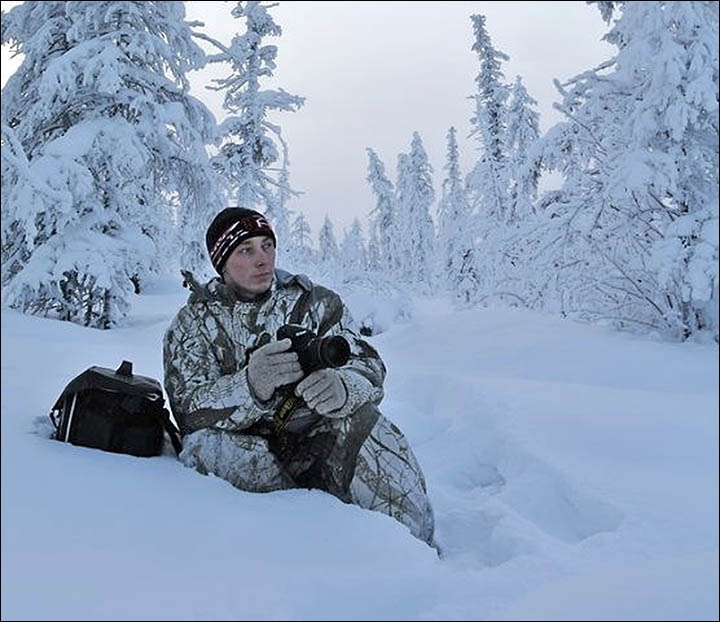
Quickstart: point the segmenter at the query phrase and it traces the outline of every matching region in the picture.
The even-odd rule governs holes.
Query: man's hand
[[[326,368],[311,373],[296,386],[295,393],[303,398],[307,405],[321,415],[333,416],[333,411],[337,411],[344,406],[347,399],[347,390],[339,375],[334,369]]]
[[[247,373],[248,381],[257,398],[264,402],[268,401],[278,387],[295,382],[303,377],[303,373],[297,355],[294,351],[288,351],[292,344],[291,339],[287,338],[282,340],[270,342],[254,351],[249,357]]]

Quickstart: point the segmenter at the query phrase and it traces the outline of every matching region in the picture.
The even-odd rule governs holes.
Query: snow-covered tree
[[[400,233],[398,239],[400,246],[401,269],[400,276],[405,282],[431,286],[435,259],[434,253],[435,229],[429,210],[435,199],[432,175],[433,171],[419,133],[414,131],[409,154],[399,154],[396,188],[397,222]]]
[[[359,219],[355,218],[352,222],[350,227],[345,233],[342,241],[340,245],[340,258],[341,264],[346,275],[353,273],[363,273],[367,268],[367,251],[361,225]]]
[[[471,120],[471,136],[477,142],[479,154],[478,160],[466,179],[473,209],[480,214],[490,228],[496,223],[505,221],[508,208],[508,182],[506,133],[507,125],[507,104],[509,92],[501,67],[501,62],[509,60],[507,55],[495,49],[485,27],[485,16],[476,14],[471,16],[475,39],[471,49],[476,52],[480,62],[480,70],[475,79],[477,90],[474,96],[475,113]]]
[[[507,55],[495,49],[485,26],[485,15],[471,15],[474,38],[472,49],[477,54],[481,67],[475,79],[477,87],[472,99],[474,103],[474,114],[471,118],[471,136],[477,144],[478,158],[466,178],[467,195],[475,222],[474,251],[466,254],[463,260],[463,270],[465,274],[472,274],[472,279],[466,281],[464,299],[484,300],[493,295],[497,282],[498,261],[502,250],[504,229],[509,217],[511,206],[510,193],[512,172],[509,167],[507,136],[509,86],[505,82],[501,64],[508,59]]]
[[[304,103],[304,98],[289,93],[280,88],[272,89],[262,88],[262,82],[271,78],[276,68],[277,46],[265,44],[265,38],[282,36],[282,29],[275,22],[269,12],[276,4],[251,1],[236,3],[232,11],[233,18],[245,20],[245,33],[234,36],[228,48],[206,36],[220,51],[207,57],[211,63],[229,63],[231,71],[227,77],[214,79],[215,86],[209,88],[224,92],[223,108],[230,113],[220,124],[221,143],[217,154],[212,159],[213,166],[227,182],[229,203],[261,211],[281,229],[290,220],[285,206],[287,197],[296,193],[288,185],[288,149],[279,125],[271,121],[271,112],[296,112]]]
[[[716,2],[608,2],[598,4],[607,20],[617,8],[620,12],[606,38],[619,49],[614,59],[573,79],[560,88],[564,100],[559,107],[569,119],[553,128],[545,139],[544,162],[562,172],[566,180],[561,190],[545,200],[544,230],[536,266],[552,267],[557,276],[556,301],[565,312],[607,321],[619,326],[658,331],[673,338],[685,339],[706,332],[718,338],[718,8]]]
[[[278,261],[287,266],[294,264],[295,259],[292,254],[292,246],[288,243],[291,235],[291,220],[293,216],[293,212],[287,208],[287,202],[291,199],[292,193],[289,188],[289,169],[287,165],[281,169],[279,176],[279,185],[277,197],[277,207],[274,211],[272,224],[277,239],[284,241],[279,245],[278,252]]]
[[[455,288],[455,300],[460,304],[466,306],[472,306],[477,302],[480,289],[480,279],[477,266],[478,264],[477,251],[474,247],[470,247],[462,256],[457,281],[454,286]]]
[[[371,227],[369,231],[367,246],[367,266],[370,271],[378,272],[381,268],[381,256],[379,250],[378,240],[377,238],[378,232],[375,227]]]
[[[370,215],[370,239],[374,242],[373,247],[378,250],[374,253],[373,267],[378,269],[390,278],[398,275],[400,266],[399,233],[396,220],[397,216],[396,210],[395,188],[391,181],[386,177],[384,165],[376,153],[371,148],[367,148],[368,160],[368,173],[366,178],[369,183],[376,198],[376,205]]]
[[[327,269],[337,270],[339,267],[339,249],[336,237],[334,231],[334,226],[328,214],[326,214],[322,225],[318,235],[318,258],[321,265]]]
[[[520,76],[516,76],[516,80],[513,86],[507,111],[507,123],[505,143],[506,148],[509,191],[507,212],[504,219],[506,224],[512,225],[534,213],[541,170],[540,163],[532,157],[532,149],[540,136],[539,115],[535,108],[538,104],[528,93],[523,84]]]
[[[533,230],[527,228],[527,221],[535,218],[539,180],[542,173],[542,158],[539,154],[539,115],[534,109],[536,102],[527,93],[520,76],[516,76],[506,114],[507,124],[505,136],[506,164],[508,191],[507,209],[501,222],[496,223],[493,235],[484,237],[485,264],[491,266],[484,273],[492,276],[491,286],[484,294],[507,304],[529,306],[528,297],[534,299],[536,283],[527,277],[528,264],[530,260],[529,250],[533,247],[534,239],[525,237]],[[530,295],[528,289],[534,291]]]
[[[315,252],[312,241],[311,228],[304,215],[299,211],[290,225],[290,232],[287,240],[279,240],[278,243],[281,247],[287,245],[288,249],[287,256],[291,263],[280,265],[286,269],[297,269],[297,271],[308,271],[315,261]]]
[[[204,52],[194,43],[182,2],[46,2],[26,1],[2,14],[2,44],[23,57],[19,68],[9,79],[2,91],[2,233],[3,303],[22,311],[105,329],[116,325],[127,313],[133,293],[141,292],[147,279],[167,268],[165,258],[178,255],[173,224],[179,206],[188,211],[213,200],[214,180],[205,149],[215,130],[215,120],[205,106],[190,96],[186,72],[203,66]]]
[[[438,280],[441,287],[451,293],[456,293],[460,290],[461,272],[466,257],[471,256],[474,243],[474,224],[460,167],[458,147],[455,128],[451,127],[447,134],[447,149],[444,178],[442,182],[442,191],[438,209],[438,229],[436,251]],[[475,297],[464,290],[462,297],[465,302]]]

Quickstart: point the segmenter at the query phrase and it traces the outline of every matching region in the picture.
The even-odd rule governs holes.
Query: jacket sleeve
[[[315,333],[324,337],[339,335],[345,338],[350,346],[350,358],[344,367],[337,369],[346,388],[348,396],[345,404],[338,412],[343,416],[351,414],[364,403],[371,402],[378,405],[385,395],[383,386],[386,373],[386,368],[377,350],[359,335],[355,322],[348,308],[339,296],[330,289],[315,285],[309,314]]]
[[[173,414],[181,431],[184,435],[206,427],[228,430],[240,430],[248,427],[273,410],[275,406],[275,399],[264,404],[254,397],[247,380],[247,366],[237,366],[234,352],[222,343],[219,336],[212,338],[212,317],[207,315],[203,317],[189,305],[180,310],[165,333],[163,347],[164,379],[165,387]]]

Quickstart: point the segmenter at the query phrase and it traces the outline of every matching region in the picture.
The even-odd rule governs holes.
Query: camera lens
[[[340,336],[334,336],[320,339],[319,357],[326,367],[340,367],[346,364],[350,356],[350,350],[349,345],[346,339]]]

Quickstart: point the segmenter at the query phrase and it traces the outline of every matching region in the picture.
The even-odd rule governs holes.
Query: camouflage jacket
[[[216,277],[204,285],[199,284],[189,272],[183,273],[191,292],[188,302],[179,310],[166,332],[163,345],[164,383],[173,414],[183,434],[188,434],[203,428],[212,428],[235,432],[245,431],[254,424],[270,423],[283,398],[278,392],[267,402],[262,402],[254,396],[247,379],[247,358],[266,332],[273,340],[278,328],[292,319],[321,336],[341,335],[349,342],[351,353],[348,363],[337,370],[347,390],[348,398],[340,413],[347,416],[368,401],[379,404],[383,397],[383,385],[386,369],[377,351],[358,335],[351,314],[339,296],[331,290],[316,284],[304,275],[293,275],[278,269],[270,289],[260,300],[248,302],[240,300],[233,290]]]

